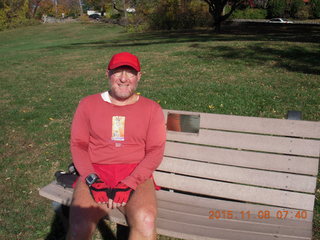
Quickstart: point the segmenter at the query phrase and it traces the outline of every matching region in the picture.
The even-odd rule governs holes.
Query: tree
[[[208,4],[209,8],[209,12],[213,18],[214,21],[213,26],[216,32],[220,32],[221,27],[221,23],[230,17],[234,11],[242,5],[247,0],[201,0],[204,1]],[[224,13],[224,10],[227,4],[231,5],[230,6],[230,10],[226,13]]]

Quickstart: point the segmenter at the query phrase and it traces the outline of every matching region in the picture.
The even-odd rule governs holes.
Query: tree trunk
[[[221,21],[215,21],[214,24],[214,32],[216,33],[220,33],[221,31]]]
[[[34,19],[38,8],[38,4],[37,4],[34,9],[32,15],[32,16]]]
[[[83,11],[82,4],[81,0],[79,0],[80,16],[81,15],[82,16],[83,15]]]
[[[127,13],[126,0],[123,0],[124,17],[125,25],[126,27],[127,25],[128,20]]]
[[[215,32],[220,32],[221,28],[221,23],[230,17],[233,12],[238,8],[240,4],[244,2],[246,0],[202,0],[207,3],[209,7],[209,12],[212,16],[214,21],[213,26]],[[231,10],[227,12],[225,11],[225,7],[228,3],[231,4]]]
[[[219,33],[220,33],[221,29],[221,24],[223,20],[223,16],[224,6],[221,2],[218,2],[215,6],[215,11],[213,12],[214,20],[214,32]]]
[[[57,0],[54,1],[55,7],[55,17],[58,17],[58,9],[57,4],[58,6]]]

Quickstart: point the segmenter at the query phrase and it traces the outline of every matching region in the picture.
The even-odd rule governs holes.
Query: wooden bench
[[[157,192],[159,203],[159,211],[157,225],[159,234],[186,239],[233,239],[254,240],[277,239],[312,239],[312,224],[319,159],[320,143],[320,122],[280,119],[275,119],[189,112],[184,111],[164,110],[165,117],[171,121],[166,124],[176,131],[167,131],[167,140],[164,160],[154,175],[156,183],[164,188]],[[53,182],[40,190],[40,195],[66,205],[70,204],[73,189],[65,189]],[[120,224],[126,224],[124,217],[115,209],[109,219]],[[201,125],[197,134],[197,124]],[[195,132],[183,132],[191,130]]]

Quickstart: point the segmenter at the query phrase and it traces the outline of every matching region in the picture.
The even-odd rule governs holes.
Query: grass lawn
[[[288,110],[302,110],[304,120],[320,120],[320,26],[299,27],[283,26],[273,29],[227,27],[223,33],[215,34],[204,30],[181,32],[156,32],[133,34],[126,33],[122,28],[103,24],[66,23],[41,25],[0,32],[1,126],[0,207],[0,239],[8,240],[17,239],[59,239],[48,237],[54,217],[50,202],[38,195],[39,188],[50,182],[56,170],[66,169],[71,160],[69,149],[69,128],[75,108],[82,97],[107,90],[107,82],[104,75],[107,62],[113,54],[122,51],[129,51],[138,55],[142,61],[143,76],[139,89],[142,95],[158,101],[163,108],[229,114],[279,118],[284,118]],[[316,240],[320,238],[320,191],[318,187],[314,231]]]

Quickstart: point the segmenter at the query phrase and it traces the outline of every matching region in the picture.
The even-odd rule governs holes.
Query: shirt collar
[[[109,103],[111,103],[111,101],[110,96],[108,91],[101,93],[101,96],[103,100]]]

